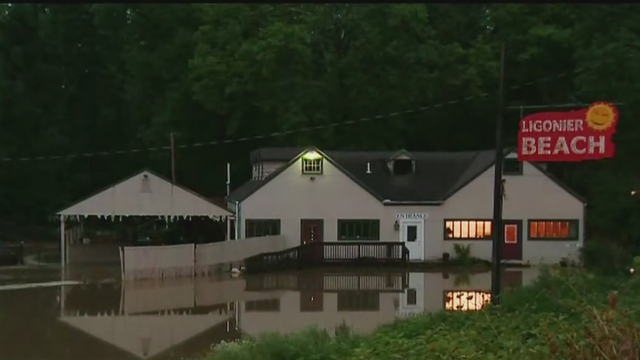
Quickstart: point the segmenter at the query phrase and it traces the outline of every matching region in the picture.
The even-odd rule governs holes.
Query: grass
[[[590,274],[582,269],[569,269],[545,270],[534,285],[505,294],[502,305],[497,307],[487,306],[483,311],[470,313],[452,312],[441,312],[399,321],[381,328],[369,335],[352,334],[348,329],[341,329],[339,335],[332,336],[321,330],[311,328],[299,333],[287,335],[268,334],[218,346],[207,356],[205,360],[277,360],[300,359],[306,360],[343,359],[359,360],[416,359],[470,359],[487,360],[491,359],[548,360],[597,360],[640,359],[640,335],[638,325],[640,318],[640,276],[607,276]]]

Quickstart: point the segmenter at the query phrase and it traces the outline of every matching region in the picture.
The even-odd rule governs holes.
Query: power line
[[[294,130],[280,131],[267,134],[257,135],[231,139],[176,145],[175,148],[194,148],[206,146],[213,146],[252,141],[285,136],[293,134],[336,127],[346,125],[351,125],[383,119],[388,119],[403,115],[407,115],[422,112],[429,109],[433,109],[445,107],[483,98],[488,97],[488,93],[485,92],[474,96],[468,96],[460,99],[447,101],[414,109],[411,109],[373,116],[360,118],[355,120],[350,120],[300,128]],[[39,161],[44,160],[56,160],[82,158],[90,158],[107,156],[122,155],[146,152],[167,151],[172,149],[171,145],[152,147],[111,151],[104,151],[63,155],[20,157],[9,157],[1,158],[0,161],[5,162]],[[544,77],[522,84],[509,87],[509,90],[516,90],[530,86],[536,83],[563,78],[572,73],[576,74],[585,71],[587,68],[580,68],[573,71],[560,73],[556,75]]]

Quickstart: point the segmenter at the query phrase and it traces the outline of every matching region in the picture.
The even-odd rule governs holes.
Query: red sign
[[[615,149],[612,136],[615,132],[618,121],[618,110],[613,104],[605,102],[596,102],[586,109],[566,112],[548,112],[529,115],[521,120],[518,138],[518,157],[519,161],[544,162],[574,162],[586,160],[595,160],[614,157]]]

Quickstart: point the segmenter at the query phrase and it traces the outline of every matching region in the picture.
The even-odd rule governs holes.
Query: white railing
[[[196,248],[195,269],[197,275],[208,275],[214,272],[216,266],[221,264],[238,263],[249,257],[263,253],[286,250],[286,242],[284,236],[268,236],[264,237],[256,237],[237,240],[205,244],[198,244]]]
[[[285,250],[287,245],[284,236],[268,236],[250,238],[216,243],[161,246],[121,247],[120,254],[122,277],[127,280],[139,279],[180,277],[200,275],[208,275],[214,272],[215,268],[223,264],[242,262],[245,258],[262,253]]]

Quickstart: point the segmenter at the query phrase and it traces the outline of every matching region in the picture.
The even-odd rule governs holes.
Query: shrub
[[[470,263],[471,259],[471,244],[467,245],[457,244],[458,243],[454,244],[454,251],[456,255],[456,259],[462,264],[466,264]]]
[[[609,309],[599,310],[594,307],[590,307],[589,316],[589,321],[584,323],[583,332],[576,334],[561,328],[547,335],[550,350],[555,357],[568,360],[615,359],[640,359],[640,334],[638,326],[627,318],[627,314],[616,311],[617,299],[617,293],[611,293],[608,298]]]
[[[631,265],[633,260],[630,252],[615,242],[601,239],[595,239],[585,242],[585,246],[581,250],[581,256],[584,266],[595,271],[609,274],[618,272],[627,271]]]
[[[210,355],[205,359],[210,360],[294,360],[302,359],[317,360],[339,360],[347,358],[351,351],[358,343],[358,337],[353,335],[343,323],[336,328],[336,336],[329,335],[327,331],[316,328],[309,328],[297,333],[287,335],[273,334],[266,334],[253,338],[246,338],[240,341],[222,344],[215,347]]]

